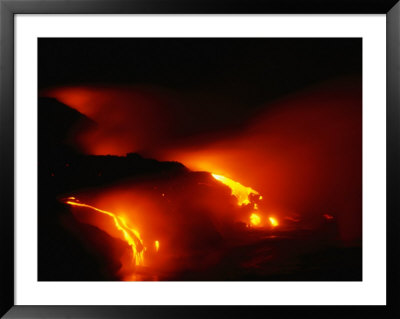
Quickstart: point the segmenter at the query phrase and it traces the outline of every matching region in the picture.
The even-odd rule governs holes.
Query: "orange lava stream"
[[[261,219],[259,215],[254,213],[252,213],[250,217],[250,221],[252,225],[257,226],[261,223]]]
[[[249,187],[247,187],[229,178],[217,174],[211,173],[212,177],[230,188],[232,195],[237,198],[237,204],[240,206],[244,206],[252,204],[255,211],[258,211],[258,204],[252,200],[251,195],[257,195],[258,200],[262,200],[263,197],[255,190]],[[262,219],[260,215],[254,212],[249,216],[250,226],[262,226]],[[274,217],[268,217],[268,220],[271,226],[274,227],[278,226],[279,224],[278,220]]]
[[[73,197],[70,197],[64,202],[72,206],[85,207],[91,209],[95,211],[112,217],[116,228],[123,234],[125,240],[129,245],[131,247],[133,256],[132,255],[133,260],[136,265],[143,265],[144,261],[144,257],[143,255],[145,250],[143,244],[141,237],[138,231],[129,227],[126,222],[123,218],[111,212],[103,210],[87,204],[82,203]]]
[[[231,189],[233,195],[237,198],[239,207],[240,206],[250,204],[250,194],[259,195],[259,193],[253,189],[249,187],[244,186],[241,184],[228,178],[221,175],[213,174],[211,174],[214,178],[227,186]]]
[[[279,224],[276,218],[272,217],[269,217],[269,221],[270,221],[272,227],[275,227],[279,225]]]

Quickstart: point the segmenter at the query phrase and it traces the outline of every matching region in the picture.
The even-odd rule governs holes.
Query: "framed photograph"
[[[398,208],[399,79],[400,5],[395,1],[281,1],[216,3],[172,1],[77,1],[1,1],[1,152],[1,314],[6,318],[71,318],[234,317],[261,316],[353,318],[358,316],[393,318],[400,316],[398,304]]]

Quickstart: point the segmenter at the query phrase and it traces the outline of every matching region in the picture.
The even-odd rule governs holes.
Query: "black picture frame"
[[[399,62],[400,50],[400,3],[396,0],[307,0],[225,1],[145,0],[122,1],[118,0],[54,0],[50,1],[28,0],[0,0],[1,37],[0,106],[0,237],[1,248],[0,261],[1,266],[0,283],[0,314],[6,318],[153,318],[175,317],[194,318],[214,317],[222,318],[260,316],[298,318],[322,317],[327,318],[400,318],[399,269],[398,246],[399,242],[399,204],[398,195],[400,182],[398,164],[400,160],[399,151],[400,121],[400,66]],[[385,14],[387,24],[387,189],[387,306],[382,306],[22,306],[14,305],[14,114],[14,18],[16,14],[121,14],[119,13],[186,14],[303,14]]]

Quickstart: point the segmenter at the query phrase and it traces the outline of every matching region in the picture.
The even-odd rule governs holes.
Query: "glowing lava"
[[[61,201],[64,203],[74,207],[80,207],[89,209],[92,213],[100,213],[112,218],[112,220],[105,220],[106,228],[117,237],[122,239],[129,245],[131,253],[128,258],[129,264],[125,266],[125,262],[121,260],[125,270],[121,271],[124,280],[136,280],[130,265],[144,266],[144,255],[148,248],[144,246],[140,233],[135,229],[128,225],[128,221],[119,214],[98,208],[82,202],[74,197],[69,197]],[[243,206],[243,212],[247,211],[246,216],[246,223],[250,226],[259,227],[263,226],[268,219],[259,211],[258,203],[263,198],[256,190],[245,186],[233,180],[223,176],[215,174],[211,174],[214,178],[231,189],[231,194],[236,198],[238,206]],[[159,240],[152,240],[152,248],[155,253],[159,253],[160,245]],[[273,227],[278,226],[278,222],[274,217],[269,217],[269,221]],[[164,192],[161,196],[165,197]],[[109,229],[107,225],[111,225]],[[250,222],[247,221],[250,217]],[[149,266],[147,261],[146,266]],[[249,217],[248,213],[251,213]]]
[[[260,225],[261,221],[261,220],[260,216],[255,213],[252,213],[250,217],[250,221],[253,226],[257,226]]]
[[[259,193],[253,189],[249,187],[244,186],[238,182],[232,180],[228,178],[221,175],[213,174],[211,174],[214,178],[227,186],[231,189],[232,193],[232,195],[236,197],[239,205],[241,206],[250,204],[250,194],[257,195],[259,195]]]
[[[214,174],[212,173],[213,178],[214,178],[230,188],[233,196],[237,197],[237,202],[239,206],[248,205],[252,203],[254,210],[258,211],[258,203],[254,202],[250,195],[258,195],[258,200],[262,200],[263,197],[256,191],[254,189],[245,186],[233,180],[228,178],[221,175]],[[253,226],[261,226],[261,216],[254,212],[250,216],[250,224]],[[279,223],[277,219],[273,217],[269,217],[268,219],[272,227],[275,227],[279,225]]]
[[[110,216],[112,218],[116,228],[122,233],[125,240],[129,245],[131,247],[133,260],[136,265],[143,265],[144,260],[143,255],[145,249],[140,235],[138,231],[128,226],[125,220],[121,217],[111,212],[100,209],[90,205],[79,202],[76,198],[72,197],[68,197],[64,203],[73,206],[83,207],[88,208],[96,212]]]
[[[272,227],[275,227],[279,225],[279,223],[276,218],[272,217],[269,217],[269,221],[270,221]]]

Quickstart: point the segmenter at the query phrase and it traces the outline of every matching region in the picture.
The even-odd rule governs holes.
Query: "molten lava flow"
[[[122,233],[125,240],[129,245],[131,247],[133,256],[132,255],[133,260],[136,265],[143,265],[144,257],[143,259],[144,248],[142,240],[140,235],[138,231],[134,229],[129,227],[126,222],[123,218],[111,212],[99,209],[90,205],[79,202],[75,197],[70,197],[66,199],[65,203],[69,205],[74,206],[89,208],[94,211],[110,216],[113,220],[116,228]]]
[[[260,225],[261,221],[261,220],[260,216],[255,213],[252,213],[250,217],[250,221],[252,225],[256,226]]]
[[[258,195],[258,200],[262,200],[263,197],[256,191],[249,187],[244,186],[238,182],[232,180],[226,177],[212,173],[213,178],[214,178],[230,188],[233,196],[237,198],[238,205],[240,206],[252,204],[254,210],[258,211],[259,208],[258,205],[250,195]],[[254,212],[249,217],[250,221],[250,225],[255,226],[261,226],[261,216]],[[272,227],[275,227],[279,225],[279,223],[277,219],[273,217],[269,217],[268,219]]]
[[[276,218],[272,217],[269,217],[269,221],[270,221],[272,227],[275,227],[279,225],[279,224]]]
[[[221,175],[213,174],[211,174],[214,178],[227,186],[231,189],[232,193],[232,195],[236,197],[239,205],[241,206],[250,204],[250,200],[249,198],[250,194],[259,195],[259,193],[251,188],[249,187],[244,186],[241,184],[228,178]]]

